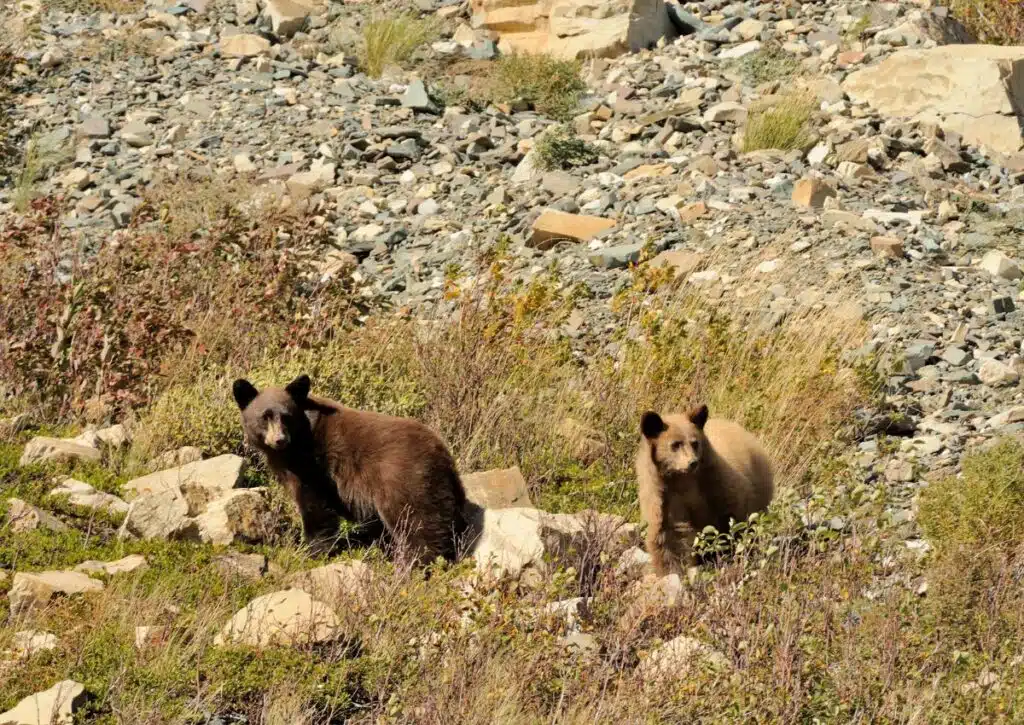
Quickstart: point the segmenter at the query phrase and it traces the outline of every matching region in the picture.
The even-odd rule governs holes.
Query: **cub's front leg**
[[[289,471],[283,478],[283,482],[297,508],[302,524],[304,541],[313,553],[325,553],[333,549],[337,541],[341,514],[337,509],[336,504],[308,485],[304,485],[300,478]]]

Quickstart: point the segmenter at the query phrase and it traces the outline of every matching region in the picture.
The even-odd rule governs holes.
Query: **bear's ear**
[[[240,410],[244,410],[258,395],[258,390],[250,383],[244,379],[238,379],[233,383],[232,390],[233,396]]]
[[[641,418],[641,431],[645,438],[650,439],[656,439],[666,428],[664,422],[658,413],[651,411],[646,411]]]
[[[689,415],[691,422],[700,430],[702,431],[708,419],[709,413],[708,408],[706,404],[702,404],[691,411]]]
[[[310,390],[311,384],[310,378],[306,373],[296,378],[286,386],[285,390],[296,402],[300,403],[304,402],[307,398]]]

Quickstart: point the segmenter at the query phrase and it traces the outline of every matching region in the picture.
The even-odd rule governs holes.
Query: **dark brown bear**
[[[233,382],[233,396],[240,409],[245,437],[249,444],[262,452],[271,470],[292,496],[301,515],[305,540],[318,550],[328,549],[337,537],[340,518],[360,524],[383,524],[386,544],[403,543],[414,561],[421,562],[442,556],[450,560],[456,557],[458,540],[465,530],[465,492],[449,451],[437,435],[418,421],[346,408],[332,401],[309,396],[310,378],[303,374],[283,388],[269,388],[260,392],[244,378]]]

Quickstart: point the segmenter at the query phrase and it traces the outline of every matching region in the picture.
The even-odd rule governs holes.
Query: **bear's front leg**
[[[652,561],[659,576],[663,576],[674,573],[683,578],[687,568],[693,565],[694,559],[692,544],[695,533],[688,524],[664,527],[659,533],[659,544],[656,549],[657,556],[652,552]]]
[[[334,505],[310,486],[304,485],[297,476],[289,474],[284,482],[295,504],[301,519],[303,531],[303,540],[313,554],[329,553],[337,543],[341,516]]]

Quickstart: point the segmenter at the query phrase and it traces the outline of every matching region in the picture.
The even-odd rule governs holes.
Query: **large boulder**
[[[254,543],[266,540],[279,523],[271,513],[267,488],[252,488],[231,491],[224,496],[211,502],[202,513],[195,518],[199,539],[204,542],[225,545],[237,542],[245,542]]]
[[[103,583],[80,572],[68,571],[45,571],[33,573],[15,573],[8,597],[12,615],[16,615],[47,604],[54,597],[102,591],[104,587]]]
[[[65,680],[57,683],[47,690],[29,696],[23,699],[12,709],[0,714],[0,725],[61,725],[73,723],[74,714],[84,703],[87,697],[84,686],[72,680]]]
[[[241,457],[228,454],[214,458],[197,461],[134,479],[123,486],[127,496],[133,497],[123,526],[126,531],[143,538],[185,539],[220,544],[263,541],[277,524],[272,515],[267,490],[263,488],[236,489],[241,481],[245,463]]]
[[[214,644],[220,646],[231,644],[261,647],[319,643],[334,640],[339,634],[338,620],[332,609],[300,589],[293,588],[258,597],[234,615],[214,640]]]
[[[191,534],[194,530],[189,514],[189,508],[183,496],[179,492],[169,490],[161,492],[142,494],[132,501],[122,526],[123,530],[144,539],[173,539],[194,538]]]
[[[1000,153],[1015,153],[1021,148],[1022,138],[1017,110],[1024,107],[1024,48],[983,45],[947,45],[924,50],[902,50],[891,55],[879,64],[851,74],[843,84],[843,89],[852,99],[865,102],[885,116],[938,123],[943,128],[960,134],[966,142]]]
[[[128,496],[146,493],[158,493],[167,491],[188,492],[189,497],[195,499],[203,498],[208,502],[220,497],[239,484],[246,462],[240,457],[229,453],[213,458],[197,461],[180,466],[153,473],[128,481],[122,488]]]
[[[478,568],[498,576],[518,576],[528,567],[542,571],[551,566],[569,565],[588,554],[602,551],[614,558],[637,541],[636,526],[615,515],[586,511],[574,514],[552,514],[535,509],[523,508],[484,509],[481,530],[472,553]]]
[[[531,507],[531,503],[525,479],[518,467],[507,468],[462,475],[462,481],[469,501],[483,508]]]
[[[676,34],[663,0],[540,0],[531,3],[518,0],[471,0],[474,27],[487,31],[497,38],[501,52],[545,53],[563,58],[611,57],[653,46],[660,38]]]

